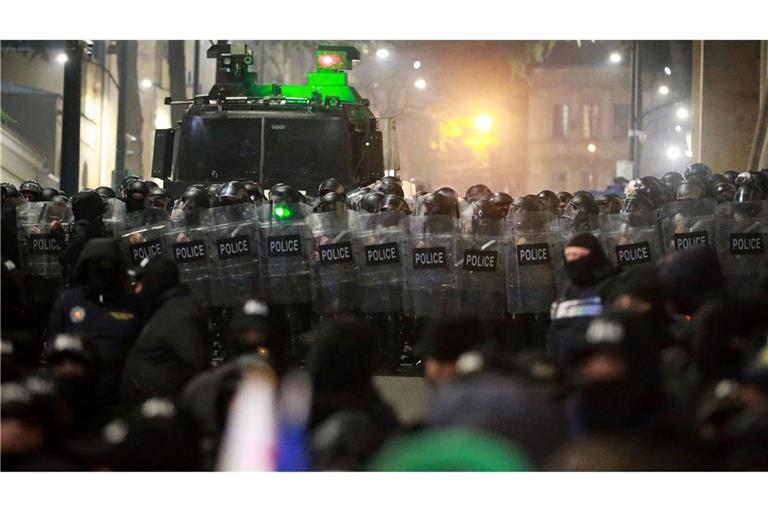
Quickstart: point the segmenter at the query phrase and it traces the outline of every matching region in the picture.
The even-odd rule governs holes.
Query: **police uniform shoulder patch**
[[[70,321],[74,324],[78,324],[85,320],[86,314],[85,309],[80,306],[76,306],[71,309],[69,313]]]

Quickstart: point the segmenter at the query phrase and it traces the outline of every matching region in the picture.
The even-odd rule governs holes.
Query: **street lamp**
[[[678,146],[671,146],[666,150],[666,155],[669,159],[673,160],[677,160],[681,156],[681,152]]]
[[[385,48],[381,48],[376,51],[376,56],[379,58],[384,59],[388,57],[389,55],[389,51]]]
[[[414,87],[417,89],[422,90],[426,88],[427,84],[425,80],[420,78],[414,82]]]
[[[669,87],[665,85],[661,85],[658,90],[659,94],[663,95],[667,95],[669,92]]]
[[[422,64],[421,61],[416,60],[416,61],[413,62],[413,68],[417,70],[421,68]]]
[[[622,57],[620,53],[616,52],[612,52],[610,55],[609,59],[611,63],[617,64],[621,62],[622,61]]]
[[[153,83],[150,79],[143,79],[140,84],[142,89],[148,89],[152,87]]]
[[[671,68],[667,66],[665,68],[664,66],[664,71],[667,76],[670,76],[671,74]]]
[[[596,149],[596,145],[592,143],[590,143],[589,145],[588,143],[587,149],[589,153],[595,153],[597,148]]]
[[[56,57],[56,59],[57,63],[64,65],[68,60],[68,56],[65,54],[67,53],[59,53]]]
[[[689,116],[689,112],[685,107],[681,107],[677,109],[676,113],[676,117],[681,120],[686,120]]]
[[[490,116],[484,113],[482,113],[475,118],[474,122],[474,126],[478,131],[482,132],[486,132],[490,131],[492,124],[492,120]]]

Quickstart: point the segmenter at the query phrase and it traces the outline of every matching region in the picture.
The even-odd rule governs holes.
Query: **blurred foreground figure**
[[[314,392],[312,407],[311,426],[316,426],[336,412],[345,411],[359,411],[366,415],[379,428],[387,432],[398,428],[399,423],[393,409],[381,398],[372,381],[375,357],[375,338],[372,334],[367,323],[355,321],[330,321],[322,324],[309,354],[308,367]]]
[[[288,334],[284,326],[285,320],[279,313],[262,301],[249,299],[235,314],[231,328],[234,338],[232,358],[218,366],[197,374],[186,386],[180,400],[180,407],[196,424],[201,437],[201,448],[204,469],[213,469],[224,428],[230,402],[247,371],[256,366],[271,367],[279,377],[285,369]]]
[[[524,454],[514,445],[494,435],[471,429],[447,429],[429,431],[393,441],[378,454],[371,466],[372,471],[502,471],[525,471],[530,469],[529,464]]]
[[[454,317],[435,321],[426,328],[421,343],[417,348],[424,362],[425,376],[431,386],[439,386],[452,381],[457,375],[456,363],[461,355],[479,347],[485,340],[484,335],[484,327],[479,318],[466,315]]]
[[[144,307],[153,313],[131,351],[126,362],[121,385],[121,398],[127,403],[135,403],[154,396],[176,398],[188,381],[196,374],[209,366],[210,356],[210,346],[207,339],[207,326],[205,314],[192,295],[187,285],[181,284],[177,265],[167,258],[154,258],[143,266],[136,287],[136,292]]]

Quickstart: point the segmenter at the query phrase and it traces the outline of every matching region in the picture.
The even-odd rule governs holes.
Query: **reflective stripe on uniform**
[[[600,297],[596,296],[583,299],[576,299],[553,303],[551,309],[551,320],[567,318],[584,317],[592,317],[600,315],[603,310],[602,302]]]

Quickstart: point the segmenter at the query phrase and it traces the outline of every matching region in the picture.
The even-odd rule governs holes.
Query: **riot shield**
[[[402,211],[358,215],[355,230],[357,258],[360,263],[360,307],[364,313],[379,313],[403,311],[403,293],[404,277],[402,264],[404,236],[406,216]]]
[[[298,304],[311,302],[311,291],[310,254],[311,250],[310,233],[306,218],[310,212],[308,206],[300,203],[262,205],[258,210],[260,272],[262,289],[271,304]]]
[[[756,278],[768,258],[766,246],[768,242],[768,201],[757,201],[755,202],[728,202],[718,205],[716,219],[716,232],[717,248],[722,266],[727,289],[733,294],[744,295],[756,292],[760,281]]]
[[[211,303],[210,280],[207,227],[201,223],[199,210],[190,215],[175,216],[175,220],[170,221],[168,229],[163,235],[164,246],[168,257],[175,261],[178,268],[181,281],[189,286],[193,294],[202,306],[208,307]]]
[[[17,206],[17,218],[19,253],[21,267],[30,274],[48,278],[62,278],[62,271],[59,261],[59,256],[63,248],[61,244],[63,239],[55,235],[54,223],[60,223],[62,232],[66,232],[71,218],[71,213],[68,206],[64,203],[56,202],[28,202],[24,201]]]
[[[662,237],[665,253],[670,253],[690,248],[704,246],[714,247],[715,227],[715,215],[717,203],[715,199],[694,199],[688,200],[670,201],[660,208],[660,220]]]
[[[162,235],[167,231],[169,216],[167,211],[156,209],[145,209],[126,214],[123,229],[120,235],[120,245],[123,251],[127,256],[130,264],[138,265],[146,258],[152,259],[165,253],[165,248]]]
[[[355,212],[347,211],[316,213],[309,216],[308,221],[312,231],[313,243],[312,265],[313,269],[313,310],[322,314],[327,314],[354,311],[360,309],[359,276],[359,269],[356,257],[355,238],[352,227],[356,224]]]
[[[126,218],[126,206],[124,202],[115,198],[108,198],[106,201],[106,209],[102,216],[107,236],[114,238],[118,236],[124,229]]]
[[[445,215],[413,216],[409,218],[409,227],[405,245],[406,249],[404,261],[406,282],[406,313],[413,317],[439,317],[456,313],[460,310],[460,298],[458,287],[456,236],[456,218]]]
[[[611,214],[601,217],[601,240],[607,256],[613,260],[615,264],[622,267],[654,265],[663,255],[660,230],[655,211],[636,212]]]
[[[259,292],[258,273],[258,249],[255,210],[251,203],[211,208],[203,212],[203,223],[206,227],[208,236],[209,269],[211,278],[211,305],[215,307],[223,307],[238,306]]]
[[[507,230],[509,237],[507,264],[507,311],[512,314],[544,313],[549,311],[551,304],[555,301],[559,283],[563,278],[563,240],[560,236],[558,218],[551,212],[511,211],[507,219]]]
[[[481,318],[494,319],[503,318],[506,312],[506,249],[504,223],[503,219],[483,219],[483,226],[473,226],[471,219],[462,223],[461,234],[457,239],[458,259],[456,264],[462,312],[473,314]]]

